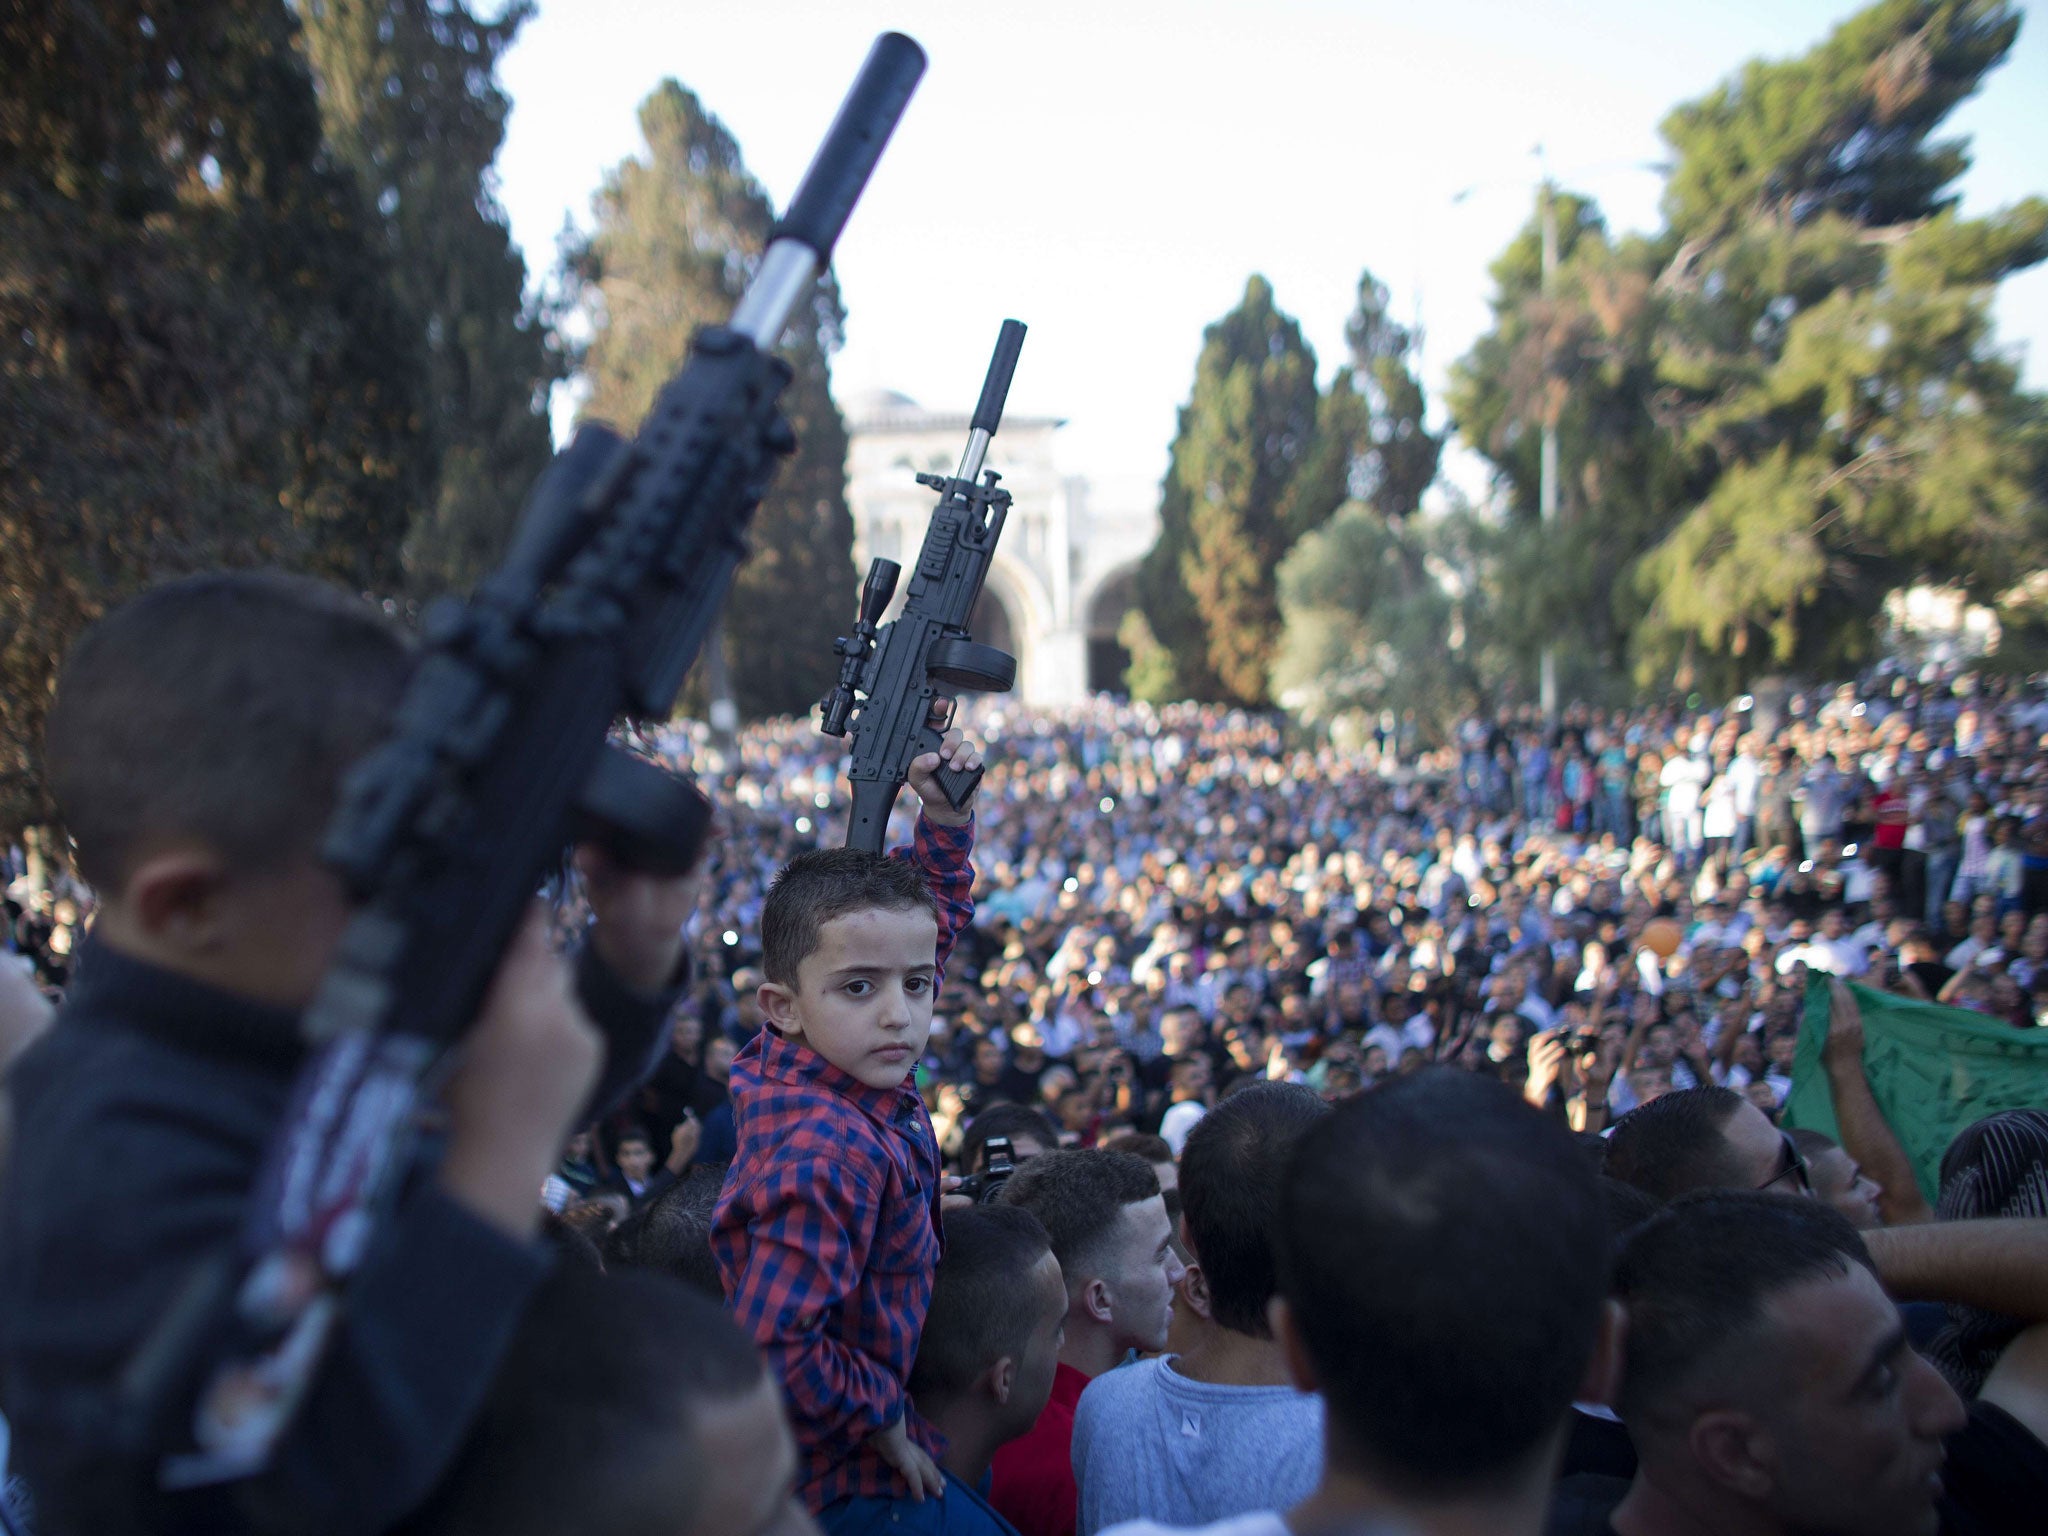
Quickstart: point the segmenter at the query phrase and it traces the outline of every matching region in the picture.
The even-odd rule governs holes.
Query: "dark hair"
[[[231,572],[193,577],[154,588],[113,611],[79,637],[63,667],[45,731],[45,761],[53,798],[77,847],[80,872],[102,890],[117,890],[144,841],[159,835],[195,836],[215,848],[240,872],[275,869],[312,854],[332,811],[343,772],[386,733],[411,665],[406,639],[370,605],[322,582],[273,572]]]
[[[603,1273],[606,1261],[603,1254],[590,1236],[555,1211],[543,1211],[539,1238],[553,1250],[558,1262],[577,1265],[594,1272]]]
[[[1800,1155],[1808,1164],[1829,1152],[1840,1149],[1840,1143],[1820,1132],[1805,1128],[1790,1128],[1786,1132]]]
[[[1847,1273],[1852,1262],[1871,1266],[1864,1243],[1848,1220],[1822,1202],[1788,1195],[1724,1190],[1699,1192],[1680,1199],[1637,1229],[1624,1246],[1614,1290],[1628,1311],[1627,1362],[1618,1411],[1638,1436],[1673,1398],[1693,1382],[1755,1354],[1756,1334],[1771,1296],[1803,1281]]]
[[[1203,1117],[1188,1135],[1181,1158],[1180,1189],[1188,1242],[1206,1280],[1215,1322],[1232,1332],[1268,1338],[1267,1305],[1278,1288],[1272,1230],[1287,1158],[1304,1132],[1330,1111],[1322,1099],[1304,1085],[1256,1082]]]
[[[1640,1189],[1602,1174],[1599,1179],[1600,1192],[1607,1214],[1617,1253],[1625,1243],[1627,1235],[1663,1208],[1663,1203]]]
[[[936,1271],[932,1296],[909,1382],[909,1390],[918,1401],[961,1393],[998,1359],[1021,1355],[1033,1323],[1027,1284],[1031,1271],[1052,1246],[1041,1221],[1021,1206],[994,1204],[946,1212],[943,1223],[944,1249]]]
[[[1526,1473],[1567,1412],[1597,1337],[1609,1268],[1607,1223],[1595,1176],[1565,1128],[1493,1078],[1447,1069],[1428,1069],[1375,1087],[1337,1107],[1303,1135],[1286,1169],[1276,1230],[1280,1288],[1315,1366],[1326,1401],[1334,1447],[1394,1493],[1428,1497],[1480,1487],[1506,1487]]]
[[[937,906],[921,872],[912,862],[853,848],[810,850],[791,859],[774,880],[761,914],[762,970],[769,981],[795,989],[802,960],[816,949],[822,927],[837,917],[862,910],[920,910],[937,918]]]
[[[724,1301],[724,1291],[711,1246],[712,1215],[729,1165],[721,1162],[693,1165],[675,1185],[625,1219],[607,1235],[602,1252],[608,1266],[646,1269],[669,1275],[717,1301]]]
[[[959,1163],[963,1172],[978,1172],[982,1149],[991,1137],[1007,1137],[1028,1136],[1048,1151],[1059,1148],[1059,1134],[1049,1118],[1041,1110],[1004,1102],[996,1102],[984,1109],[968,1122],[960,1144]]]
[[[1724,1135],[1727,1123],[1746,1101],[1733,1090],[1720,1087],[1701,1087],[1668,1093],[1633,1110],[1618,1120],[1609,1139],[1605,1173],[1666,1202],[1694,1190],[1744,1187],[1746,1175]]]
[[[1070,1299],[1100,1274],[1104,1250],[1126,1206],[1158,1197],[1161,1189],[1151,1165],[1126,1153],[1092,1149],[1051,1151],[1021,1164],[999,1194],[999,1203],[1019,1206],[1031,1212],[1043,1225],[1063,1272]]]
[[[1127,1130],[1114,1136],[1101,1144],[1107,1150],[1122,1152],[1137,1156],[1150,1164],[1171,1163],[1176,1161],[1170,1145],[1161,1137]]]
[[[699,1406],[743,1397],[766,1379],[755,1347],[716,1303],[667,1278],[633,1270],[605,1277],[574,1266],[558,1266],[536,1293],[455,1463],[422,1509],[402,1526],[403,1536],[552,1536],[569,1529],[586,1536],[634,1536],[651,1529],[688,1529],[694,1513],[690,1505],[707,1480],[691,1431]]]

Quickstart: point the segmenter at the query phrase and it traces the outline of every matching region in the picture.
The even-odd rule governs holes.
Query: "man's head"
[[[997,1204],[947,1212],[944,1224],[944,1250],[908,1387],[920,1411],[951,1436],[970,1423],[989,1423],[997,1444],[1022,1436],[1035,1423],[1050,1394],[1067,1316],[1067,1292],[1045,1228],[1023,1207]]]
[[[888,1088],[901,1084],[921,1056],[930,1033],[936,970],[937,915],[933,897],[915,865],[849,847],[802,853],[785,867],[771,888],[761,916],[764,980],[757,994],[767,1021],[781,1034],[798,1040],[869,1087]]]
[[[1208,1092],[1212,1077],[1211,1065],[1206,1055],[1197,1053],[1173,1059],[1169,1072],[1170,1094],[1173,1101],[1183,1102],[1201,1099]]]
[[[1828,1531],[1847,1536],[1928,1536],[1936,1527],[1942,1440],[1965,1422],[1962,1405],[1931,1365],[1915,1353],[1853,1227],[1823,1202],[1747,1192],[1707,1192],[1680,1200],[1632,1233],[1616,1273],[1616,1292],[1628,1315],[1627,1368],[1618,1405],[1642,1459],[1642,1475],[1709,1525]]]
[[[701,1163],[693,1165],[675,1185],[614,1228],[604,1239],[603,1258],[608,1268],[629,1267],[652,1270],[680,1280],[722,1304],[724,1291],[710,1244],[713,1214],[728,1165],[723,1163]]]
[[[1272,1310],[1298,1383],[1324,1393],[1332,1461],[1396,1497],[1424,1499],[1499,1494],[1547,1477],[1569,1405],[1582,1389],[1602,1337],[1610,1253],[1607,1220],[1595,1172],[1568,1132],[1493,1078],[1431,1069],[1380,1086],[1331,1111],[1300,1138],[1282,1182],[1276,1231],[1280,1294]]]
[[[996,1102],[973,1117],[963,1135],[959,1155],[959,1165],[965,1173],[983,1172],[984,1152],[989,1139],[997,1137],[1007,1137],[1011,1144],[1013,1162],[1020,1165],[1030,1159],[1059,1146],[1057,1130],[1042,1111],[1030,1107]]]
[[[1731,1089],[1704,1087],[1667,1093],[1620,1118],[1609,1140],[1605,1172],[1664,1201],[1703,1189],[1758,1190],[1797,1194],[1810,1193],[1806,1167],[1795,1146],[1756,1106]]]
[[[1000,1203],[1019,1206],[1035,1216],[1047,1231],[1068,1292],[1069,1328],[1088,1328],[1108,1338],[1116,1349],[1162,1349],[1171,1318],[1172,1291],[1184,1270],[1172,1247],[1172,1229],[1155,1175],[1147,1164],[1130,1154],[1100,1150],[1048,1151],[1020,1167],[1003,1189]]]
[[[1874,1230],[1884,1224],[1878,1203],[1884,1191],[1843,1147],[1822,1133],[1808,1129],[1793,1129],[1787,1133],[1805,1163],[1813,1196],[1844,1216],[1859,1231]]]
[[[303,1006],[316,986],[348,914],[342,886],[316,859],[345,771],[385,735],[411,666],[405,640],[372,606],[319,582],[273,573],[241,572],[194,577],[153,589],[112,612],[83,634],[65,661],[46,728],[45,757],[53,798],[77,846],[80,870],[101,892],[100,931],[109,942],[142,958],[280,1006]]]
[[[652,1146],[647,1137],[639,1132],[629,1132],[620,1138],[616,1148],[615,1159],[621,1174],[636,1184],[644,1183],[652,1171],[655,1159]]]
[[[403,1525],[404,1536],[628,1536],[792,1536],[817,1530],[792,1495],[798,1460],[777,1389],[751,1344],[717,1303],[663,1277],[630,1271],[608,1276],[578,1266],[560,1265],[536,1295],[455,1464],[424,1508]]]
[[[1277,1287],[1272,1228],[1288,1157],[1302,1134],[1329,1111],[1316,1092],[1299,1085],[1267,1082],[1232,1095],[1192,1130],[1182,1153],[1182,1222],[1186,1242],[1200,1268],[1199,1280],[1190,1282],[1192,1303],[1220,1327],[1239,1334],[1271,1338],[1267,1309]]]

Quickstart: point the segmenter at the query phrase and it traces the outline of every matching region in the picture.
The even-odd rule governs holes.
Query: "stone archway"
[[[1134,582],[1136,563],[1112,571],[1097,586],[1086,606],[1087,686],[1091,693],[1123,694],[1126,690],[1125,677],[1132,659],[1117,634],[1135,599]]]
[[[985,583],[972,609],[968,629],[975,641],[997,648],[1021,659],[1017,630],[1008,606],[1001,595]]]

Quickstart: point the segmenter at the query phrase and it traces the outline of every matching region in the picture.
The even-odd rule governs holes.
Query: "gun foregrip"
[[[964,809],[968,800],[972,797],[984,775],[984,767],[978,766],[969,770],[962,770],[942,761],[935,776],[937,783],[955,810]]]

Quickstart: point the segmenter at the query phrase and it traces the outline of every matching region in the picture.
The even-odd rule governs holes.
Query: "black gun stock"
[[[921,48],[893,33],[878,39],[729,324],[702,329],[633,440],[586,427],[536,486],[507,560],[464,602],[437,609],[390,738],[351,773],[323,849],[358,905],[302,1029],[320,1047],[300,1077],[254,1196],[238,1254],[211,1266],[221,1303],[178,1309],[141,1348],[123,1377],[117,1423],[154,1458],[167,1488],[243,1479],[264,1468],[316,1372],[352,1272],[421,1160],[416,1113],[445,1050],[467,1027],[533,895],[573,837],[615,833],[626,847],[650,835],[667,841],[640,851],[652,868],[688,867],[706,819],[692,793],[629,757],[607,757],[606,736],[620,716],[665,717],[724,601],[754,508],[794,438],[778,404],[791,370],[769,350],[828,255],[925,66]]]
[[[1015,683],[1016,658],[972,639],[967,625],[988,573],[1012,498],[982,463],[1000,420],[1027,327],[1021,322],[1005,320],[971,423],[968,445],[955,476],[917,475],[917,480],[941,493],[896,620],[880,623],[898,579],[899,567],[889,560],[872,562],[854,632],[834,644],[841,661],[838,683],[822,703],[820,729],[828,735],[851,736],[849,846],[881,852],[889,818],[915,756],[939,749],[961,691],[1007,692]],[[981,768],[966,772],[942,765],[937,782],[955,809],[964,807],[983,777]]]

